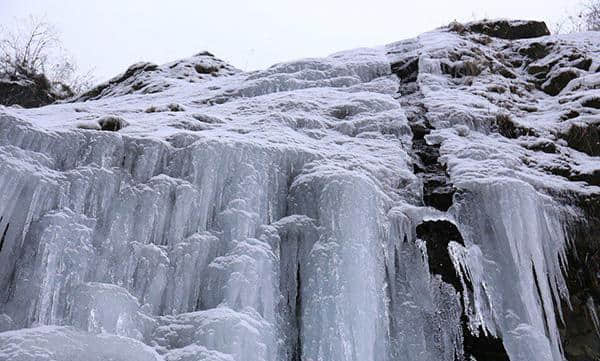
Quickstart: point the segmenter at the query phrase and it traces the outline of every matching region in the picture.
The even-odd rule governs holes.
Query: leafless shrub
[[[16,75],[20,74],[28,76],[46,73],[50,56],[60,45],[56,31],[49,23],[31,16],[24,20],[20,20],[16,22],[14,29],[10,29],[4,26],[1,28],[0,47],[0,57],[1,61],[0,68],[4,73],[11,75]]]
[[[600,31],[600,0],[594,0],[587,2],[581,15],[583,19],[586,30],[591,31]]]
[[[78,93],[90,87],[94,81],[91,71],[86,73],[79,73],[74,59],[63,47],[55,27],[42,18],[30,16],[24,19],[15,19],[13,27],[0,26],[0,76],[9,77],[17,77],[22,76],[32,79],[40,79],[45,78],[52,86],[61,85],[58,90],[62,88],[67,88],[74,93]]]
[[[600,31],[600,0],[587,0],[579,5],[575,12],[562,18],[553,25],[553,33],[569,33],[587,31]]]

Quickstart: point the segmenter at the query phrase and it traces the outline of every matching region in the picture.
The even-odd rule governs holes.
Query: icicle
[[[595,303],[592,297],[593,296],[589,296],[586,302],[586,306],[593,324],[596,331],[597,336],[600,338],[600,319],[599,319]]]

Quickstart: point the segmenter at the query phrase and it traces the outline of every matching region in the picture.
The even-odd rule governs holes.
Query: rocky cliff
[[[164,65],[138,64],[72,102],[33,109],[0,108],[0,329],[0,360],[105,360],[232,361],[287,360],[291,361],[590,360],[599,357],[600,247],[600,33],[550,36],[543,22],[498,20],[450,25],[411,39],[376,48],[352,50],[321,58],[278,64],[261,71],[243,72],[206,53]]]

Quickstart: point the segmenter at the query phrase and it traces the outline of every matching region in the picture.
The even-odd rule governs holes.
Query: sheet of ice
[[[40,327],[17,330],[0,333],[0,360],[29,361],[79,360],[102,361],[108,360],[121,361],[159,361],[163,358],[150,347],[134,339],[107,334],[95,335],[84,332],[73,327],[49,326]]]

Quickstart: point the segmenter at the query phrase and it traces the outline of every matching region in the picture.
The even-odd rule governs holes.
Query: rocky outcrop
[[[142,62],[132,65],[123,73],[93,88],[77,97],[74,101],[85,101],[130,94],[147,94],[158,93],[175,86],[187,83],[198,83],[218,77],[231,75],[241,72],[237,69],[207,52],[201,52],[190,58],[168,63],[160,66],[149,62]]]
[[[545,23],[541,21],[522,21],[500,20],[485,20],[466,24],[464,28],[469,31],[486,35],[498,38],[512,40],[534,38],[549,35],[551,35]]]
[[[598,207],[600,164],[598,157],[597,110],[595,106],[596,92],[600,84],[597,74],[600,56],[597,35],[588,34],[570,38],[550,37],[543,23],[529,22],[484,21],[470,24],[452,24],[448,30],[461,35],[459,39],[446,37],[442,46],[436,43],[434,35],[424,34],[419,39],[396,43],[387,49],[393,58],[392,69],[400,79],[400,98],[413,130],[413,148],[416,157],[415,174],[423,174],[424,203],[441,210],[456,208],[465,191],[458,174],[477,175],[481,169],[492,167],[504,177],[508,159],[513,159],[518,169],[558,176],[560,180],[585,182],[583,188],[568,189],[542,181],[537,175],[534,184],[548,194],[558,194],[561,201],[583,211],[574,217],[578,226],[568,226],[569,238],[576,241],[568,250],[565,287],[572,291],[562,310],[556,309],[556,324],[560,325],[561,340],[568,360],[594,359],[600,351],[594,320],[599,300],[592,291],[599,280],[594,266],[599,242],[593,207]],[[508,340],[472,331],[465,327],[464,342],[466,352],[484,359],[506,359],[511,352]],[[426,196],[429,189],[446,189],[451,182],[453,190],[443,207]],[[453,238],[450,231],[440,231],[438,243],[443,245]],[[446,274],[445,279],[458,290],[465,288]],[[429,267],[432,273],[439,274],[444,261]],[[434,260],[439,259],[439,249],[432,248]],[[432,236],[424,236],[429,251]],[[438,174],[433,179],[444,180],[432,183],[432,174]],[[474,176],[467,184],[480,181]],[[480,133],[487,135],[476,141]],[[505,138],[496,143],[497,136]],[[453,128],[451,137],[446,131]],[[496,160],[484,161],[488,156]]]
[[[72,91],[64,84],[51,84],[49,80],[42,74],[28,77],[20,75],[8,76],[0,76],[0,104],[5,106],[18,105],[27,108],[39,107],[50,104],[58,100],[67,98],[73,95]]]

